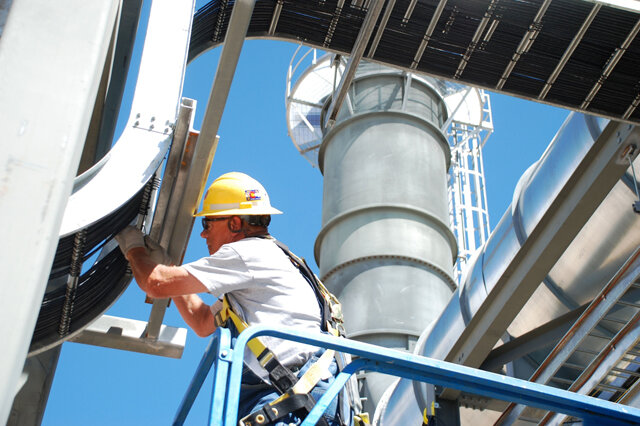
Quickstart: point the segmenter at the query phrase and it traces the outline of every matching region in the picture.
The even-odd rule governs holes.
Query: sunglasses
[[[230,218],[228,217],[216,217],[212,218],[208,217],[203,217],[202,220],[202,224],[203,230],[207,230],[209,225],[208,226],[208,222],[212,222],[226,220]]]

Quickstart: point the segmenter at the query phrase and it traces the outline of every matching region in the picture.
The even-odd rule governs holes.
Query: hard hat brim
[[[230,216],[239,215],[237,216],[246,215],[274,215],[283,214],[283,212],[279,210],[272,207],[254,207],[250,208],[244,209],[239,208],[214,211],[209,211],[201,210],[193,215],[193,217],[214,216]]]

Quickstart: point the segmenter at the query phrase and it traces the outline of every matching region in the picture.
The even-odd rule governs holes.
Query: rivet
[[[136,118],[140,118],[141,114],[140,116],[140,113],[137,113],[136,116]]]
[[[150,121],[152,122],[155,121],[155,117],[153,117],[155,116],[151,117]]]
[[[277,416],[278,414],[278,410],[274,407],[270,408],[272,409],[272,413]]]
[[[134,123],[134,127],[135,125],[136,127],[139,125],[139,121],[137,121]]]
[[[153,129],[154,127],[154,126],[152,123],[150,126],[150,129]]]
[[[223,350],[221,353],[221,356],[226,357],[228,355],[228,351],[227,350]]]
[[[265,422],[265,419],[264,415],[260,414],[256,416],[256,422],[261,424]]]

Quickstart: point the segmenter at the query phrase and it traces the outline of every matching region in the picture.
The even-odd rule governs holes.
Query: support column
[[[0,242],[0,268],[3,272],[3,280],[0,286],[0,333],[3,337],[3,361],[0,365],[0,424],[6,423],[20,377],[42,299],[58,239],[59,228],[78,165],[117,14],[119,0],[71,0],[62,5],[48,0],[13,0],[0,40],[0,98],[9,103],[0,116],[0,126],[3,130],[3,148],[0,154],[0,221],[4,224]]]
[[[454,290],[453,264],[457,251],[455,239],[449,227],[448,201],[446,180],[450,159],[449,144],[440,129],[446,118],[446,108],[435,81],[414,78],[402,72],[364,63],[360,67],[334,126],[326,129],[319,155],[319,164],[324,175],[323,226],[316,240],[315,253],[323,282],[341,300],[349,338],[393,348],[411,350],[422,331],[437,318]],[[388,379],[374,385],[380,379],[367,376],[368,399],[374,404],[387,386]]]

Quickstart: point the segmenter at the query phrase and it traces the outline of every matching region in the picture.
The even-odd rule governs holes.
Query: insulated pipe
[[[567,119],[543,156],[522,176],[515,190],[512,206],[507,210],[485,246],[472,261],[466,278],[432,329],[427,331],[418,350],[422,355],[439,359],[446,359],[469,323],[480,311],[490,309],[483,305],[505,272],[507,266],[525,244],[554,201],[593,145],[606,142],[599,139],[607,127],[608,120],[575,114]],[[632,172],[628,171],[609,193],[579,232],[507,330],[510,336],[517,337],[591,300],[640,243],[640,217],[631,207],[636,197],[630,179]],[[401,380],[388,390],[375,415],[380,424],[409,424],[419,419],[424,389],[408,380]],[[515,370],[518,378],[528,378],[534,366]],[[621,139],[617,142],[621,147],[630,142]],[[501,335],[497,330],[491,333]]]
[[[411,349],[423,329],[437,317],[455,289],[451,268],[457,252],[455,239],[449,227],[446,175],[450,160],[449,146],[440,128],[447,117],[444,101],[433,85],[418,79],[410,79],[402,72],[362,63],[333,127],[325,130],[319,154],[319,165],[324,175],[323,226],[315,243],[315,255],[324,284],[341,300],[348,337],[369,343],[406,350]],[[369,400],[374,402],[389,384],[375,385],[368,378]],[[331,102],[330,97],[325,103],[324,114]]]

